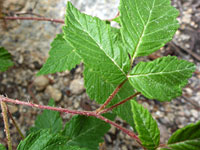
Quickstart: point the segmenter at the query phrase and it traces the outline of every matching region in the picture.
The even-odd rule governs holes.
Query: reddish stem
[[[130,100],[140,94],[142,93],[138,92],[133,95],[129,97],[114,105],[98,113],[101,114],[102,114],[112,110],[113,109],[126,102]]]
[[[14,17],[10,16],[12,17],[2,17],[2,19],[9,20],[32,20],[43,21],[47,21],[59,23],[64,24],[64,20],[54,19],[50,18],[38,17]]]
[[[46,21],[58,23],[64,24],[64,20],[50,18],[40,17],[19,17],[11,16],[8,16],[4,17],[0,17],[0,19],[9,20],[31,20],[42,21]],[[119,12],[113,19],[109,19],[106,21],[111,21],[117,17],[119,16]]]
[[[121,84],[117,86],[115,90],[113,92],[108,98],[102,106],[96,110],[96,113],[98,113],[106,107],[114,97],[119,91],[124,84],[127,80],[128,79],[124,80]]]
[[[58,108],[49,106],[40,105],[27,102],[16,100],[10,99],[6,97],[0,96],[0,101],[1,101],[17,104],[26,106],[33,107],[41,109],[46,109],[60,112],[65,113],[76,114],[89,116],[93,116],[106,122],[114,126],[122,131],[127,134],[134,139],[140,144],[141,144],[140,140],[139,139],[135,133],[123,127],[108,119],[98,114],[95,113],[97,112],[87,111],[70,110],[62,108]]]

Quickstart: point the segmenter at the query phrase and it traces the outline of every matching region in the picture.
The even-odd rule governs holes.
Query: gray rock
[[[57,102],[61,100],[62,96],[62,93],[57,89],[49,85],[49,87],[48,85],[45,91],[45,93],[46,93]]]
[[[197,118],[199,117],[199,114],[197,110],[193,109],[192,108],[191,112],[194,117]]]
[[[18,111],[18,107],[14,105],[8,105],[8,108],[11,114],[16,113]]]
[[[79,79],[75,79],[71,82],[70,87],[69,87],[72,93],[73,94],[77,95],[83,93],[85,89],[84,86],[84,82],[83,78]]]
[[[34,84],[36,88],[37,91],[40,91],[46,88],[49,83],[49,79],[48,79],[44,76],[40,76],[38,77],[34,80]]]

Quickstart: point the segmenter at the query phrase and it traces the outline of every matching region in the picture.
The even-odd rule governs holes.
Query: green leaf
[[[56,133],[59,132],[62,128],[62,118],[60,117],[60,113],[55,111],[49,110],[44,110],[42,114],[37,116],[35,123],[35,126],[30,129],[30,132],[34,132],[39,130],[42,129],[50,129],[48,130],[52,133]],[[47,105],[51,106],[55,106],[55,103],[53,99],[50,99],[49,104]]]
[[[139,104],[135,101],[132,101],[131,103],[133,115],[133,117],[136,127],[136,129],[139,135],[139,139],[140,139],[143,146],[149,150],[154,150],[159,146],[160,138],[160,132],[156,122],[151,115],[148,110],[143,107],[143,106]]]
[[[21,141],[17,148],[17,150],[67,150],[68,146],[66,144],[66,137],[65,137],[61,135],[56,133],[52,133],[52,132],[46,129],[45,129],[34,132],[33,132],[26,137],[23,141]]]
[[[6,150],[5,146],[2,144],[0,144],[0,150]]]
[[[5,71],[10,67],[14,65],[12,61],[11,60],[11,56],[9,52],[8,54],[8,52],[5,48],[1,47],[0,48],[0,72],[4,72]]]
[[[114,21],[118,23],[119,25],[120,23],[120,17],[119,16],[115,18],[111,21]]]
[[[130,63],[128,55],[121,45],[117,44],[116,39],[116,33],[111,32],[112,28],[103,21],[98,18],[89,16],[81,13],[68,1],[66,16],[65,20],[66,24],[63,29],[64,34],[64,38],[75,48],[75,52],[81,57],[83,61],[85,66],[89,67],[97,73],[106,81],[113,83],[120,83],[126,79],[126,75],[130,67]]]
[[[50,57],[48,58],[46,62],[38,73],[37,75],[48,74],[52,73],[61,72],[66,70],[70,70],[76,66],[78,64],[79,64],[81,59],[80,58],[74,51],[74,49],[68,42],[64,40],[63,35],[64,34],[57,34],[56,38],[54,40],[51,44],[51,48],[49,53]]]
[[[199,150],[200,148],[200,121],[198,121],[198,122],[194,124],[194,123],[188,125],[180,129],[179,129],[174,133],[173,134],[168,141],[168,147],[170,147],[170,150]]]
[[[104,103],[109,96],[119,84],[127,78],[126,75],[130,69],[130,61],[125,47],[121,45],[120,32],[118,29],[113,28],[106,24],[106,22],[94,17],[93,17],[80,13],[69,1],[67,7],[66,20],[65,18],[66,25],[63,29],[64,34],[64,38],[75,48],[75,52],[81,57],[85,68],[84,73],[84,77],[86,90],[91,99],[95,99],[99,103]],[[133,88],[126,89],[124,88],[121,94],[114,99],[115,103],[120,101],[130,95],[134,94]],[[122,106],[127,113],[122,114],[124,120],[128,120],[129,123],[133,124],[133,120],[129,117],[131,113],[130,105],[126,104]],[[129,93],[126,95],[122,93]],[[122,113],[121,110],[118,114]]]
[[[136,57],[149,55],[163,46],[169,41],[173,39],[172,38],[179,26],[178,22],[176,19],[179,14],[175,8],[170,5],[171,1],[169,0],[121,0],[119,9],[120,11],[120,20],[122,27],[121,29],[124,42],[129,47],[128,49],[130,54],[133,59]]]
[[[182,89],[187,83],[188,78],[190,78],[195,70],[195,65],[192,63],[188,62],[184,60],[178,60],[177,57],[169,56],[165,57],[162,57],[150,62],[141,62],[136,65],[131,72],[128,78],[130,82],[135,89],[140,92],[146,97],[150,99],[156,99],[162,101],[168,101],[176,97],[181,95],[182,91]]]
[[[98,150],[99,148],[99,143],[103,142],[103,138],[102,138],[107,131],[109,130],[110,126],[109,124],[105,123],[105,122],[93,117],[88,117],[84,116],[76,115],[67,123],[63,132],[63,136],[67,136],[67,146],[78,146],[82,148],[86,148],[89,150]],[[113,118],[113,116],[110,117]]]

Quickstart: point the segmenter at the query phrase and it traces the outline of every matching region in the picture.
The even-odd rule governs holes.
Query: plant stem
[[[64,24],[64,20],[54,19],[50,18],[38,17],[14,17],[10,16],[12,17],[8,16],[10,17],[4,17],[0,18],[0,19],[9,20],[31,20],[42,21],[46,21],[58,23]]]
[[[139,139],[135,133],[123,127],[108,119],[98,114],[95,113],[97,112],[89,111],[85,111],[69,110],[67,109],[54,107],[41,105],[35,104],[28,102],[21,101],[17,100],[10,99],[6,97],[0,96],[0,101],[1,103],[5,102],[21,105],[32,107],[38,108],[40,109],[44,109],[56,111],[64,113],[77,114],[81,115],[92,116],[102,120],[114,126],[122,131],[127,134],[134,139],[140,144],[141,144],[140,140]]]
[[[121,84],[119,84],[113,92],[108,98],[102,106],[96,110],[96,113],[98,113],[106,107],[114,97],[119,91],[124,84],[127,80],[128,79],[124,80]]]
[[[95,117],[100,119],[114,126],[122,131],[127,134],[134,139],[141,145],[141,141],[140,140],[137,136],[136,134],[131,131],[126,129],[114,122],[100,115],[96,115]]]
[[[8,115],[11,119],[13,123],[16,128],[22,139],[25,139],[25,137],[21,131],[19,127],[12,116],[12,115],[9,110],[7,104],[6,106],[8,114]]]
[[[2,101],[1,102],[1,106],[3,119],[5,128],[5,131],[7,139],[8,146],[8,150],[12,150],[12,140],[11,142],[9,127],[7,115],[7,110],[6,103]]]
[[[140,94],[142,93],[138,92],[133,95],[129,97],[114,105],[108,108],[103,110],[104,111],[99,112],[99,114],[102,114],[112,110],[113,109],[126,102],[130,100]]]
[[[6,16],[4,17],[0,17],[0,19],[9,20],[31,20],[42,21],[46,21],[58,23],[64,24],[64,20],[50,18],[40,17],[22,17],[10,16]],[[119,12],[114,18],[110,19],[106,20],[108,21],[111,21],[117,17],[119,16]]]

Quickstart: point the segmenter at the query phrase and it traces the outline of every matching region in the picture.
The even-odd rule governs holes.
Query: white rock
[[[44,76],[38,76],[40,77],[36,77],[36,79],[35,79],[33,84],[35,85],[37,91],[40,91],[46,88],[49,83],[49,79]]]
[[[85,88],[84,87],[84,82],[83,78],[79,79],[75,79],[71,82],[70,87],[69,87],[72,93],[73,94],[77,95],[78,94],[82,94],[80,93],[84,92]]]
[[[199,115],[197,110],[193,109],[191,111],[192,115],[196,118],[198,118]]]
[[[48,85],[45,91],[47,94],[57,102],[61,100],[62,96],[62,93],[57,89],[49,85],[49,87]]]

